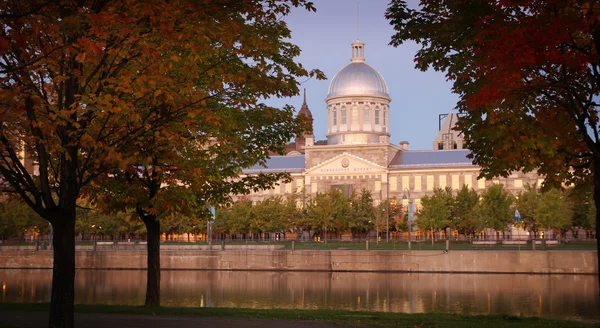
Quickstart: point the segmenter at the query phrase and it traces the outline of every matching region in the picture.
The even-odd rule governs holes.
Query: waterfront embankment
[[[161,268],[165,270],[231,270],[306,271],[357,272],[424,272],[447,273],[508,273],[567,274],[597,274],[597,251],[511,251],[372,251],[338,250],[302,251],[278,250],[161,250]],[[146,250],[90,250],[76,252],[76,269],[146,269]],[[0,252],[0,269],[37,269],[52,268],[52,251],[7,250]]]

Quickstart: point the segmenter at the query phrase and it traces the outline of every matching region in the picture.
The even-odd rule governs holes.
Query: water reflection
[[[195,271],[163,271],[162,276],[162,305],[169,306],[204,307],[284,308],[301,308],[310,309],[323,308],[412,313],[443,312],[477,314],[503,314],[573,318],[591,320],[599,320],[598,282],[595,276],[569,275],[511,275],[443,274],[280,272]],[[78,271],[76,277],[76,303],[141,305],[145,301],[145,271],[105,271]],[[0,283],[2,287],[0,302],[45,302],[49,300],[51,277],[51,270],[0,270]]]

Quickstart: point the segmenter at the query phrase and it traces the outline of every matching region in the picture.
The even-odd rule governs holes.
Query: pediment
[[[362,158],[348,153],[343,153],[316,165],[306,170],[306,174],[354,174],[352,175],[361,174],[366,174],[381,173],[386,171],[386,168]]]

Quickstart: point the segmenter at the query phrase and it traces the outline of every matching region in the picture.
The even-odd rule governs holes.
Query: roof
[[[472,160],[466,157],[471,151],[463,148],[458,150],[432,150],[402,151],[398,152],[389,164],[389,168],[410,168],[433,167],[462,166],[469,166],[473,165]],[[266,166],[255,165],[243,171],[247,174],[260,173],[262,172],[267,173],[288,172],[292,173],[305,171],[305,155],[290,155],[288,156],[274,156],[267,160]]]
[[[369,65],[361,62],[362,63],[353,63],[349,64],[343,68],[335,75],[330,84],[327,98],[346,96],[376,96],[389,98],[388,88],[382,75],[375,69]]]
[[[414,151],[399,151],[392,160],[389,165],[390,168],[406,168],[429,167],[454,166],[464,166],[473,165],[472,160],[466,157],[471,151],[467,149],[461,149],[457,150],[436,150]]]
[[[255,165],[249,168],[244,170],[244,173],[258,173],[262,172],[266,173],[287,172],[303,172],[305,168],[305,155],[295,155],[293,156],[274,156],[268,159],[265,167],[259,165]]]

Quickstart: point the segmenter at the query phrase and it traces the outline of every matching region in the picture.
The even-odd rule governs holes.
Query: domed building
[[[481,192],[494,183],[502,183],[507,189],[515,191],[521,190],[525,184],[539,184],[542,180],[536,175],[516,172],[509,177],[491,180],[478,179],[479,169],[467,157],[469,150],[463,148],[463,137],[452,129],[459,119],[456,114],[440,115],[444,120],[430,150],[410,150],[408,142],[404,141],[397,145],[390,143],[390,114],[392,110],[388,87],[383,76],[365,61],[365,44],[357,40],[352,45],[351,63],[342,68],[331,80],[326,100],[327,120],[327,144],[315,144],[313,135],[301,135],[288,148],[288,156],[274,156],[267,162],[266,167],[258,166],[245,170],[246,175],[262,172],[290,172],[294,181],[282,184],[273,189],[252,193],[249,197],[256,201],[275,195],[301,193],[303,202],[318,192],[327,192],[334,188],[349,193],[365,189],[370,191],[376,204],[387,199],[403,202],[417,214],[420,207],[420,199],[437,188],[451,188],[458,191],[465,185]],[[305,115],[312,120],[312,114],[308,108],[305,100],[298,115]]]

